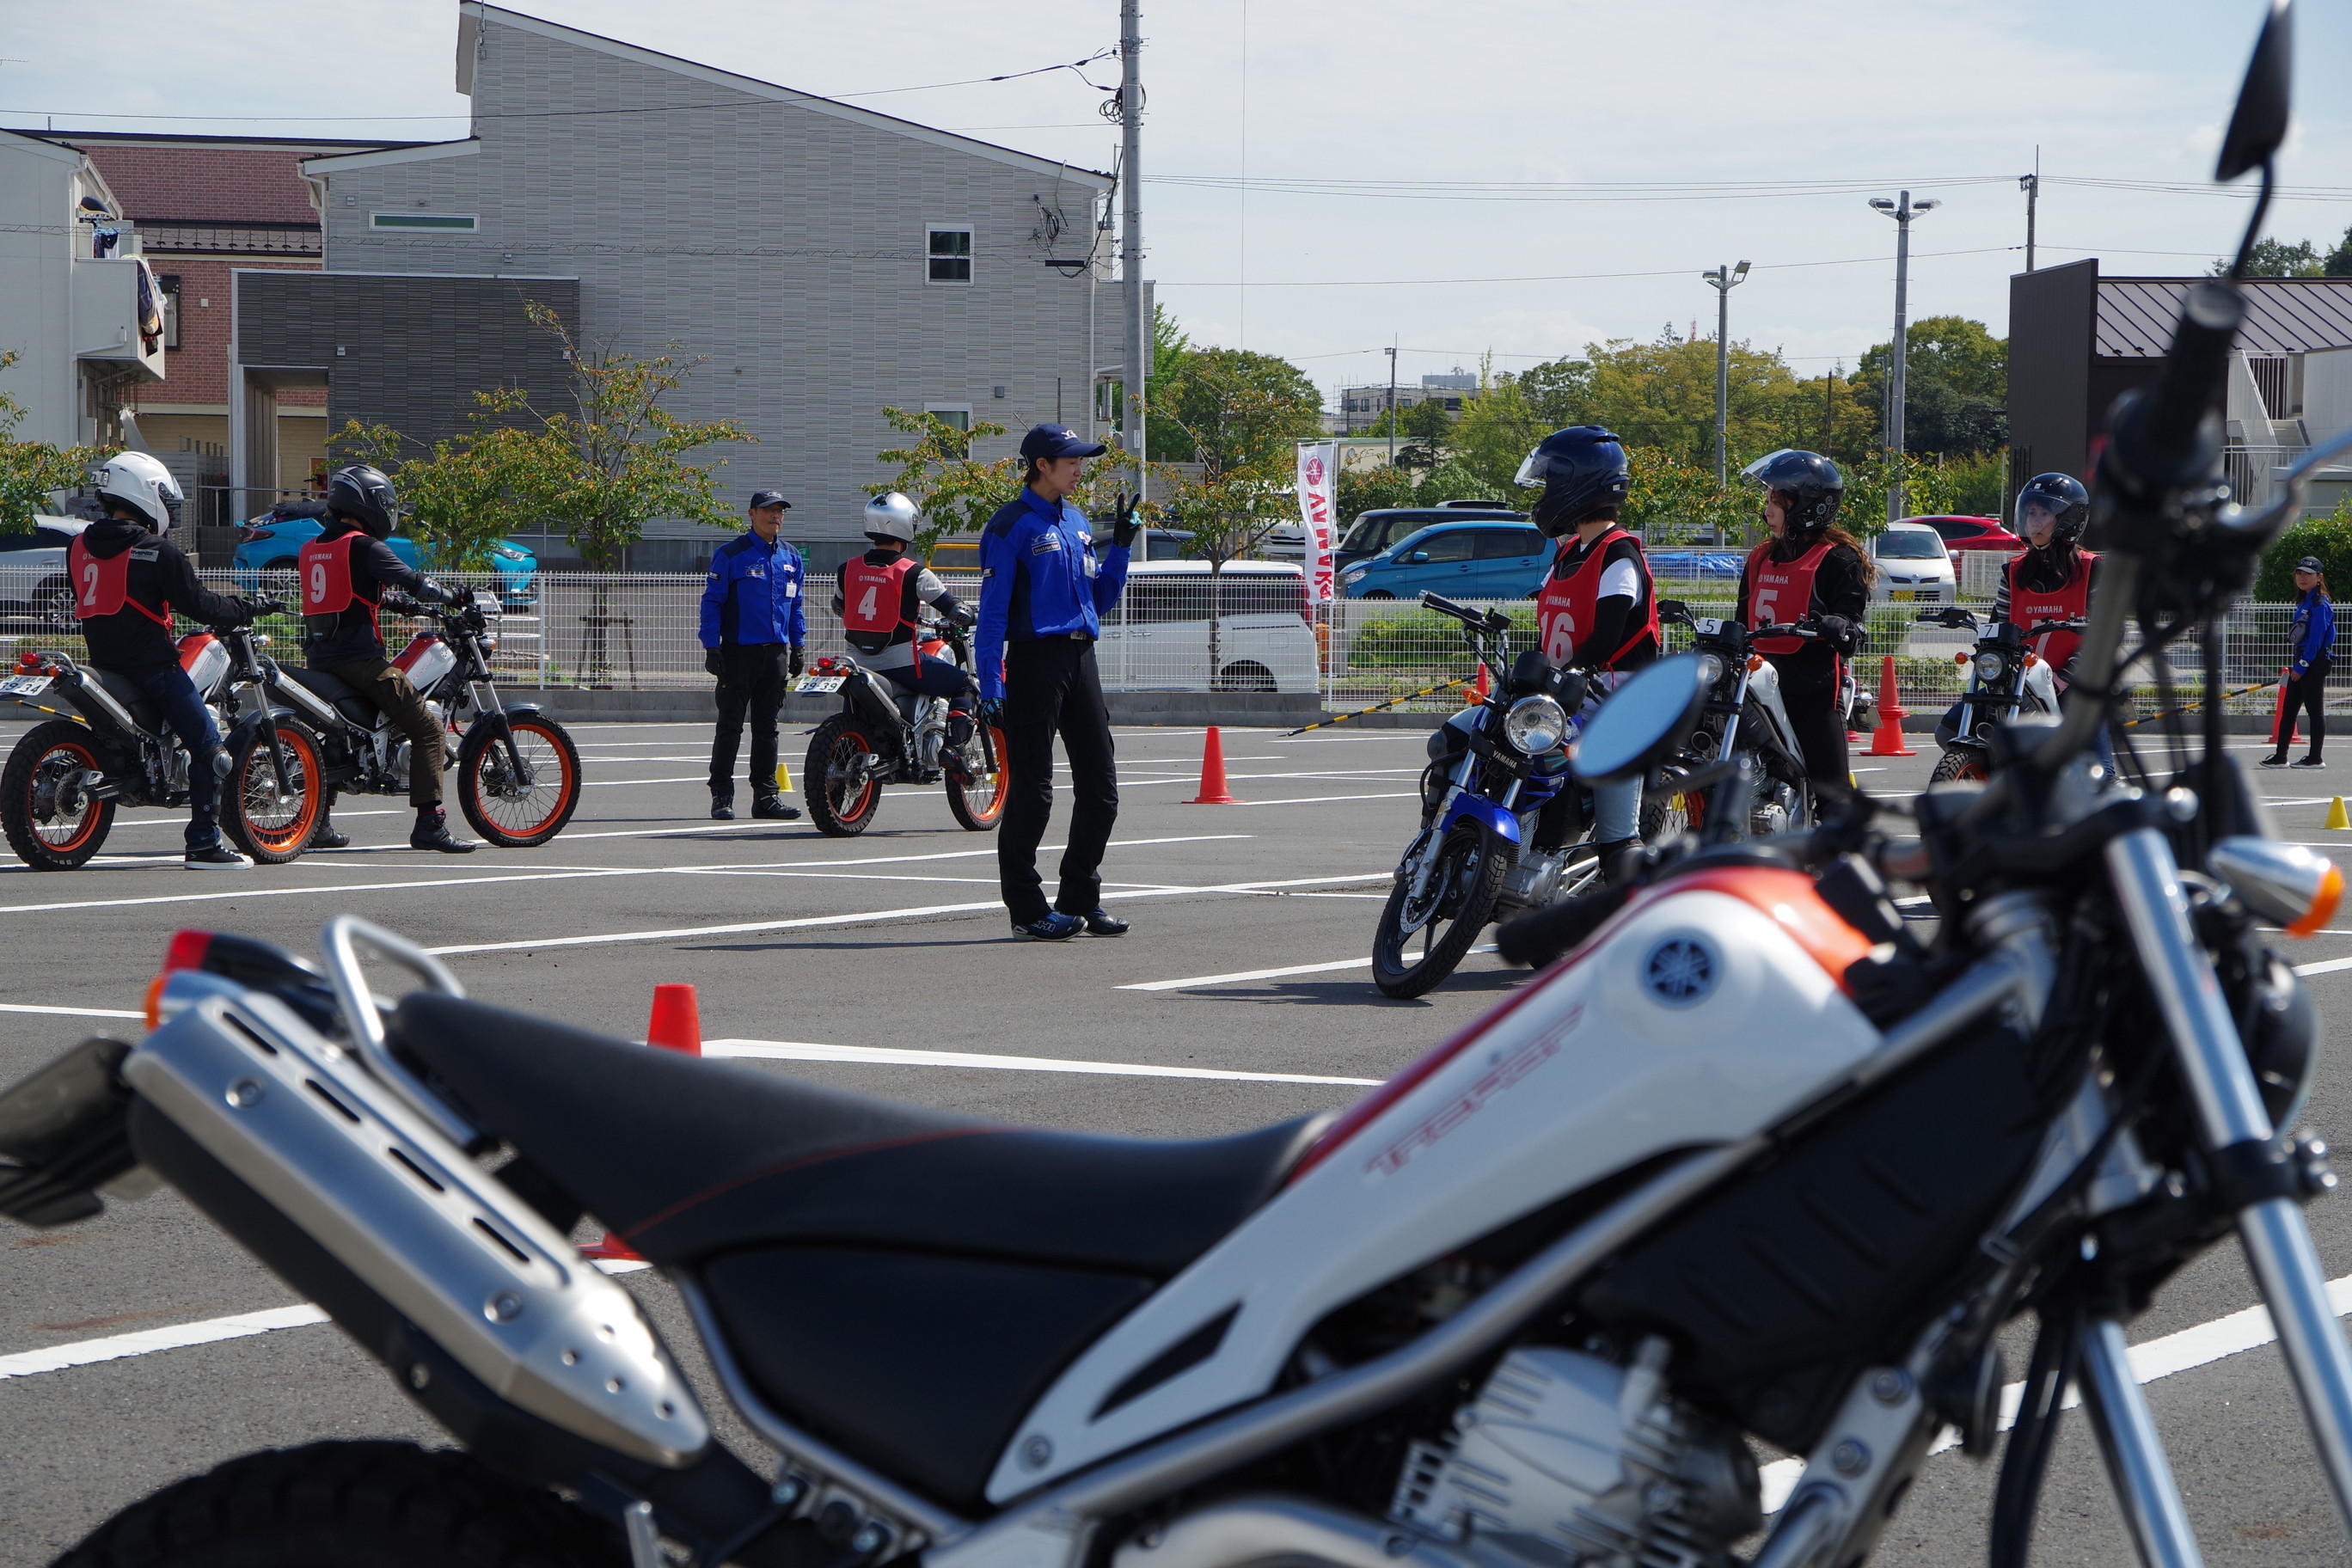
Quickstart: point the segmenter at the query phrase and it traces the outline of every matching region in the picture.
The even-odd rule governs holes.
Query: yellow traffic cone
[[[2330,807],[2323,825],[2324,829],[2352,829],[2352,816],[2348,816],[2344,797],[2338,795],[2332,798]]]
[[[780,759],[776,770],[776,782],[780,793],[790,793],[793,788],[787,763]]]

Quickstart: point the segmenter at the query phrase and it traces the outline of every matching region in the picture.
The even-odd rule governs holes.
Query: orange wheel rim
[[[835,795],[835,816],[843,820],[854,820],[865,814],[877,785],[863,765],[863,759],[871,754],[871,746],[861,733],[855,731],[844,731],[836,736],[828,763],[826,787]],[[861,783],[855,795],[842,796],[837,780],[846,768],[857,767]]]
[[[239,780],[241,800],[240,808],[255,844],[272,853],[289,851],[306,842],[317,821],[320,795],[307,786],[320,775],[319,759],[307,736],[283,730],[278,737],[285,751],[298,805],[292,819],[281,826],[268,828],[257,824],[249,808],[258,789],[261,799],[268,801],[275,778],[267,747],[257,747],[247,753],[247,767]]]
[[[564,814],[576,794],[577,781],[572,754],[557,741],[554,731],[547,724],[530,720],[509,721],[517,752],[533,772],[535,783],[527,794],[502,795],[488,793],[479,786],[482,773],[493,765],[504,767],[504,747],[494,737],[479,753],[467,781],[478,809],[503,832],[517,837],[530,837],[547,830]],[[534,817],[520,815],[534,809],[530,803],[545,800]],[[547,782],[551,768],[553,783]]]
[[[994,767],[983,776],[991,784],[984,801],[971,805],[973,815],[982,821],[993,821],[1003,813],[1009,790],[1009,772],[1005,761],[1005,739],[1001,728],[991,726],[989,731],[992,742],[991,752],[996,760]],[[967,802],[971,801],[971,792],[966,791]]]
[[[27,818],[34,823],[34,833],[49,850],[68,854],[81,847],[97,831],[100,813],[99,801],[87,798],[77,829],[65,839],[51,838],[31,812],[32,801],[26,800]],[[33,770],[33,784],[36,789],[42,773],[58,757],[70,757],[83,771],[96,773],[99,767],[93,752],[78,742],[63,742],[52,747],[44,753]]]

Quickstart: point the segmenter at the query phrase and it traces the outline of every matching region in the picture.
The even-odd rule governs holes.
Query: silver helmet
[[[919,511],[912,500],[901,492],[891,491],[872,498],[864,508],[864,531],[869,538],[896,540],[909,545],[914,542]]]

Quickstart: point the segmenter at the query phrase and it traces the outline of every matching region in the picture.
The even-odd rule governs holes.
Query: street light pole
[[[1385,351],[1390,360],[1390,371],[1387,401],[1388,432],[1388,464],[1393,468],[1396,457],[1396,404],[1398,348],[1393,344]]]
[[[1735,268],[1722,265],[1702,277],[1718,292],[1718,320],[1716,388],[1716,468],[1718,489],[1727,485],[1727,297],[1729,289],[1744,280],[1751,264],[1743,258]]]
[[[1143,93],[1139,72],[1139,0],[1121,0],[1120,53],[1122,74],[1118,100],[1121,132],[1122,271],[1128,288],[1124,377],[1128,396],[1121,425],[1137,469],[1136,490],[1139,507],[1148,490],[1147,395],[1151,340],[1149,306],[1142,272],[1140,132]]]
[[[1892,366],[1887,396],[1885,447],[1896,468],[1887,494],[1887,521],[1893,522],[1904,516],[1900,463],[1905,451],[1905,410],[1907,350],[1907,276],[1910,225],[1914,218],[1941,205],[1937,199],[1924,199],[1915,203],[1907,190],[1900,192],[1898,200],[1872,198],[1871,206],[1898,222],[1898,243]]]

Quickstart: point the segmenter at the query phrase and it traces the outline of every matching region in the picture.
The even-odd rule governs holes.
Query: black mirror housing
[[[2228,183],[2270,163],[2286,136],[2290,118],[2292,60],[2291,0],[2272,0],[2270,13],[2260,34],[2218,157],[2215,179]]]

